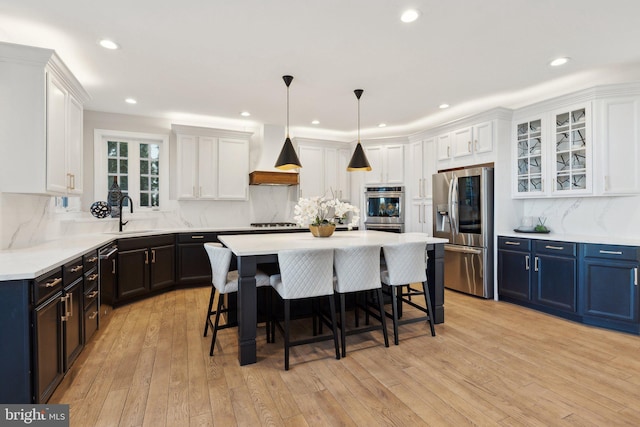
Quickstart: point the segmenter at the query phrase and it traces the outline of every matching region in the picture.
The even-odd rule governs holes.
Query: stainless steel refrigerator
[[[493,240],[494,226],[493,168],[485,167],[477,167],[433,174],[433,236],[449,239],[449,244],[445,244],[444,287],[486,298],[493,298]]]

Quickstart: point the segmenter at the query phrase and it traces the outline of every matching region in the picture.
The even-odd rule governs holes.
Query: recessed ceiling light
[[[125,101],[126,103],[131,104],[137,104],[137,100],[133,98],[126,98]]]
[[[241,112],[240,115],[244,117],[248,117],[252,115],[249,112],[245,111]]]
[[[551,66],[555,66],[553,67],[560,66],[566,64],[569,60],[569,58],[567,57],[561,57],[555,59],[548,64]]]
[[[108,39],[101,39],[99,43],[102,47],[111,50],[115,50],[119,48],[119,45],[113,41]]]
[[[439,107],[440,109],[444,109],[449,108],[450,105],[446,103],[442,103],[444,104],[440,104]]]
[[[320,123],[319,120],[313,120],[311,123],[314,125],[318,125]]]
[[[417,10],[413,9],[409,9],[405,11],[404,11],[401,16],[401,21],[405,23],[410,23],[415,21],[419,18],[420,14],[421,13]]]
[[[387,126],[386,123],[380,123],[379,122],[378,127],[383,128],[381,127],[385,127]]]

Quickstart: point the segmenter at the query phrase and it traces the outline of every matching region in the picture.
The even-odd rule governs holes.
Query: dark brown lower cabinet
[[[34,366],[35,377],[34,385],[35,403],[43,403],[47,401],[64,376],[63,341],[63,323],[62,319],[63,313],[62,293],[60,292],[39,306],[34,311]]]
[[[117,280],[115,305],[129,301],[147,295],[154,291],[173,286],[175,282],[175,247],[173,235],[162,235],[164,236],[118,239]]]

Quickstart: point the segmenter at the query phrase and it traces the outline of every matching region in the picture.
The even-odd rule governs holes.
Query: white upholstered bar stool
[[[380,260],[381,246],[353,246],[334,250],[334,265],[335,273],[334,290],[339,294],[340,302],[340,316],[339,324],[341,335],[342,358],[346,356],[346,335],[350,335],[382,329],[385,347],[389,346],[386,324],[380,272]],[[356,308],[358,303],[358,294],[367,291],[375,292],[379,307],[379,313],[369,313],[370,306],[365,304],[364,309],[371,315],[380,321],[380,325],[367,326],[346,330],[345,297],[346,293],[356,293]]]
[[[393,318],[394,342],[397,346],[399,342],[398,333],[398,326],[402,324],[413,323],[427,320],[430,326],[432,336],[435,336],[434,320],[431,311],[431,303],[426,274],[426,243],[420,242],[408,242],[395,244],[383,245],[383,251],[386,263],[385,268],[381,273],[381,279],[383,284],[387,285],[392,302],[392,313],[386,316]],[[399,320],[398,315],[398,300],[424,312],[426,316],[415,318]],[[416,296],[423,296],[425,303],[424,307],[409,299],[409,295]],[[405,290],[410,283],[422,283],[422,290],[413,290],[410,286]]]
[[[292,341],[290,335],[290,308],[291,300],[324,297],[329,298],[330,312],[330,323],[321,312],[320,321],[325,323],[332,328],[336,359],[340,359],[339,345],[336,329],[335,309],[333,279],[333,249],[301,249],[278,251],[278,260],[281,273],[270,277],[271,285],[284,301],[284,328],[279,322],[274,321],[284,336],[284,362],[285,370],[289,370],[289,353],[290,347],[331,339],[331,336],[314,336],[309,338]]]
[[[212,329],[213,335],[210,350],[210,356],[213,356],[214,348],[218,330],[225,329],[231,327],[237,326],[237,323],[231,323],[227,322],[223,325],[219,325],[220,315],[229,312],[229,308],[224,306],[224,300],[223,296],[238,291],[238,275],[237,271],[229,271],[232,257],[232,251],[216,243],[205,243],[204,247],[208,255],[210,261],[212,273],[212,286],[205,324],[204,336],[206,337],[209,325]],[[258,270],[256,273],[256,287],[270,286],[269,276]],[[213,304],[217,290],[218,294],[217,310],[212,311]],[[267,322],[267,341],[269,341],[269,335],[270,327],[269,322]],[[215,313],[215,320],[212,324],[211,317]]]

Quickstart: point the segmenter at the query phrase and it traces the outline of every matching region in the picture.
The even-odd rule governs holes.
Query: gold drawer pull
[[[53,281],[45,283],[44,286],[45,288],[49,288],[54,287],[62,282],[62,278],[57,278],[53,280]]]
[[[72,267],[71,266],[70,271],[74,273],[79,271],[82,270],[83,266],[81,263],[80,265],[74,266],[76,267]]]
[[[90,320],[94,319],[98,314],[98,311],[94,311],[89,317]]]

